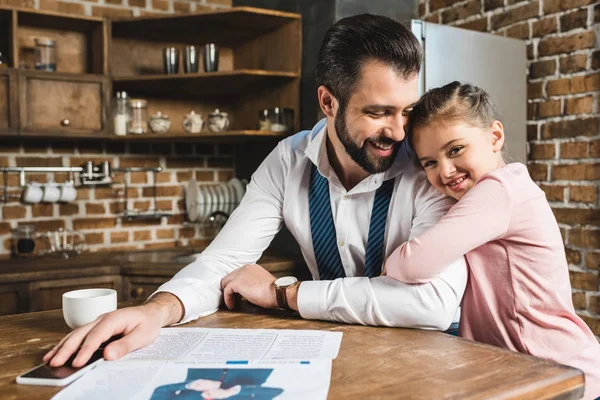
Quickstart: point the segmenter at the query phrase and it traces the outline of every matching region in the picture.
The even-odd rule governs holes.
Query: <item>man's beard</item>
[[[355,162],[367,172],[371,174],[380,173],[389,169],[393,162],[397,153],[399,147],[397,142],[386,137],[370,138],[364,141],[362,147],[359,147],[352,139],[349,134],[345,120],[345,110],[340,107],[335,117],[334,125],[338,138],[351,158]],[[386,157],[378,157],[370,154],[367,148],[369,142],[385,146],[392,144],[394,146],[392,154]]]

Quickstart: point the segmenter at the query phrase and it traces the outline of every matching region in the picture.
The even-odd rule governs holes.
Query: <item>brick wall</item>
[[[119,217],[125,209],[124,196],[124,174],[116,173],[114,185],[109,186],[85,187],[79,186],[77,200],[69,203],[53,203],[23,204],[17,199],[0,206],[0,258],[10,257],[11,230],[20,225],[33,225],[38,233],[61,228],[80,230],[85,233],[86,248],[90,251],[170,248],[181,245],[205,245],[214,236],[215,230],[209,226],[188,223],[185,215],[184,188],[191,176],[205,184],[229,180],[233,175],[233,149],[231,145],[195,144],[98,143],[94,142],[78,144],[66,142],[50,142],[38,140],[11,140],[3,139],[0,143],[0,166],[80,166],[87,160],[98,162],[109,160],[114,167],[145,167],[162,166],[165,170],[157,174],[157,207],[173,215],[158,220],[127,222]],[[152,208],[152,173],[137,172],[130,173],[128,194],[129,208],[144,210]],[[64,182],[69,178],[65,173],[50,174],[27,174],[28,180],[35,180],[42,183],[51,181]],[[10,194],[21,195],[21,190],[17,188],[19,174],[8,174]]]
[[[203,245],[214,236],[214,228],[186,223],[183,187],[192,176],[201,182],[207,183],[229,180],[235,172],[232,146],[205,144],[136,144],[87,142],[77,143],[65,141],[50,142],[36,139],[14,140],[3,139],[0,143],[0,166],[80,166],[87,160],[99,161],[109,160],[114,167],[143,166],[160,166],[166,169],[157,175],[158,187],[158,207],[172,213],[172,217],[146,222],[127,222],[118,217],[124,210],[123,183],[123,174],[117,174],[115,184],[111,186],[79,188],[77,201],[66,204],[47,204],[27,205],[15,200],[0,205],[0,258],[10,257],[11,230],[22,224],[34,225],[38,232],[63,228],[80,230],[86,234],[86,248],[91,251],[166,248],[182,245]],[[96,0],[86,1],[34,0],[0,0],[0,5],[55,11],[74,14],[112,17],[137,16],[155,13],[171,13],[209,10],[231,6],[231,0]],[[129,207],[143,210],[151,207],[151,173],[132,173],[129,194]],[[68,177],[64,174],[28,174],[27,177],[42,182],[55,181],[60,183]],[[18,174],[9,174],[9,181],[12,194],[18,194]]]
[[[446,0],[418,0],[418,16],[425,20],[525,40],[527,44],[528,68],[528,122],[527,131],[529,146],[528,164],[531,176],[546,193],[563,233],[570,271],[574,306],[596,335],[600,336],[600,304],[599,281],[600,259],[600,210],[598,198],[600,177],[600,150],[598,109],[600,85],[600,53],[598,39],[600,32],[600,6],[593,0],[470,0],[466,1]]]

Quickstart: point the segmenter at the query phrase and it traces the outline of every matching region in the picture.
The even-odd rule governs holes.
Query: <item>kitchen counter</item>
[[[170,250],[144,250],[132,252],[108,252],[86,253],[67,259],[54,256],[49,256],[4,260],[0,261],[0,283],[10,283],[49,279],[62,279],[80,277],[108,275],[128,275],[170,277],[194,260],[193,255],[198,253],[198,249],[182,248]],[[293,270],[298,263],[290,258],[266,252],[258,263],[273,274]]]

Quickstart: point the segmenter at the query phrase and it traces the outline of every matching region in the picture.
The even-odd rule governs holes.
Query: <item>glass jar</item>
[[[293,129],[294,119],[294,110],[289,108],[275,107],[268,110],[268,113],[271,124],[270,127],[271,131],[275,132],[284,133],[291,133]]]
[[[269,116],[269,111],[268,109],[264,109],[259,112],[259,122],[258,126],[260,131],[270,131],[271,129],[271,122]]]
[[[123,136],[127,134],[129,119],[130,121],[129,112],[127,106],[127,98],[128,100],[127,92],[121,91],[116,93],[114,114],[113,117],[114,132],[116,135]]]
[[[35,239],[34,235],[35,231],[33,226],[29,225],[18,226],[13,232],[14,246],[14,251],[15,255],[21,257],[25,257],[33,255],[35,247]]]
[[[55,41],[49,38],[45,37],[38,37],[34,39],[35,45],[35,70],[52,71],[52,72],[56,71],[56,45]]]
[[[9,60],[7,56],[4,53],[0,52],[0,69],[9,67]]]
[[[135,134],[143,134],[148,133],[148,118],[147,101],[142,99],[130,99],[128,103],[130,110],[131,119],[129,124],[128,133]]]

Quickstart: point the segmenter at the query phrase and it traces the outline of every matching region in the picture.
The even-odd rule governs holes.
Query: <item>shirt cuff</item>
[[[297,300],[298,304],[298,310],[301,316],[306,319],[330,320],[328,309],[326,303],[326,292],[330,282],[328,281],[303,281],[299,287]]]
[[[166,292],[174,295],[182,302],[184,309],[184,315],[180,322],[171,325],[171,326],[183,324],[199,318],[205,316],[215,313],[218,309],[221,297],[221,292],[205,282],[189,278],[182,278],[178,279],[173,279],[160,286],[149,298],[160,292]]]

